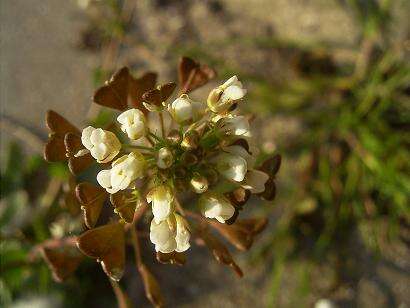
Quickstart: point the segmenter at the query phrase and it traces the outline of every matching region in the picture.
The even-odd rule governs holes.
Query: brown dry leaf
[[[89,183],[84,182],[77,185],[76,190],[76,196],[80,204],[83,211],[85,225],[90,229],[94,227],[100,215],[102,207],[105,201],[109,194],[101,187],[96,186]]]
[[[186,262],[186,256],[184,253],[174,252],[176,251],[169,253],[164,253],[158,252],[156,253],[156,257],[157,261],[163,264],[168,264],[179,265],[181,266],[185,264]]]
[[[158,307],[163,307],[164,305],[164,300],[158,283],[156,279],[144,264],[141,264],[138,268],[139,271],[142,278],[145,290],[146,297],[149,299],[153,306]]]
[[[198,62],[190,58],[186,57],[182,57],[180,60],[178,69],[179,79],[179,85],[181,89],[180,93],[188,93],[199,87],[205,85],[209,80],[213,79],[216,75],[216,71],[206,65],[202,65]]]
[[[221,242],[206,229],[199,230],[199,235],[205,243],[208,248],[212,253],[214,257],[219,263],[227,265],[231,267],[239,277],[243,277],[243,273],[240,267],[236,264],[228,250]]]
[[[46,114],[46,124],[50,131],[49,139],[45,146],[44,152],[44,156],[45,160],[50,162],[63,161],[67,160],[64,142],[64,138],[66,133],[80,134],[79,130],[67,120],[56,112],[52,110],[48,110]]]
[[[61,282],[68,278],[77,268],[80,263],[83,259],[83,256],[75,245],[76,241],[75,237],[70,237],[62,239],[57,239],[49,240],[43,243],[40,248],[43,257],[53,274],[53,277],[56,281]]]
[[[268,222],[266,218],[252,218],[254,219],[237,220],[233,225],[222,224],[218,222],[213,221],[209,221],[209,224],[213,227],[225,238],[233,245],[239,250],[244,251],[248,250],[252,246],[254,239],[255,235],[259,234],[266,226]]]
[[[123,67],[113,75],[109,81],[106,81],[105,85],[99,88],[95,93],[93,97],[93,101],[97,104],[122,111],[126,110],[128,106],[128,93],[130,76],[128,67]]]
[[[131,101],[132,106],[143,111],[146,109],[142,107],[143,97],[142,99],[143,94],[150,90],[154,89],[156,84],[157,78],[157,74],[152,72],[148,72],[139,78],[135,78],[130,75],[129,86],[129,94]]]
[[[138,204],[136,200],[134,200],[130,201],[130,200],[133,196],[129,192],[123,191],[121,191],[110,195],[110,200],[111,204],[115,207],[114,211],[119,214],[119,215],[125,222],[130,223],[133,221],[135,210]]]
[[[124,226],[120,223],[113,223],[105,225],[87,231],[78,237],[77,244],[79,249],[86,255],[90,257],[95,258],[100,262],[105,273],[112,279],[116,281],[119,281],[123,275],[125,262],[125,251]]]
[[[68,165],[71,172],[76,175],[87,169],[94,163],[94,159],[92,157],[90,153],[77,157],[74,155],[80,150],[85,148],[82,144],[80,136],[72,133],[68,133],[65,135],[64,142],[66,151],[66,155],[68,158]]]

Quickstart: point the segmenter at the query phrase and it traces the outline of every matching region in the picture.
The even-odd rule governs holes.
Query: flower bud
[[[130,109],[125,111],[118,116],[117,120],[121,125],[121,130],[127,134],[130,139],[136,140],[144,136],[146,132],[146,128],[145,117],[141,111],[137,109]]]
[[[173,163],[173,155],[170,149],[163,147],[158,151],[157,166],[162,169],[166,169],[170,167]]]
[[[154,217],[154,222],[158,223],[166,219],[171,214],[173,210],[173,206],[174,196],[172,191],[170,187],[166,185],[160,185],[150,190],[147,196],[147,202],[152,204],[152,210]]]
[[[175,100],[168,106],[168,110],[175,121],[180,124],[187,124],[191,122],[200,116],[202,109],[204,109],[201,103],[192,101],[185,93]]]
[[[95,159],[100,163],[106,163],[110,161],[119,153],[121,148],[121,144],[115,134],[109,131],[106,131],[100,128],[96,128],[89,126],[83,129],[81,139],[82,143]]]
[[[204,193],[208,188],[208,180],[203,176],[199,174],[197,174],[193,176],[190,182],[191,185],[194,191],[199,194]]]
[[[97,175],[97,180],[100,185],[107,190],[108,193],[113,194],[121,190],[127,189],[130,185],[132,181],[143,176],[144,171],[145,167],[145,162],[144,158],[141,153],[135,152],[123,156],[112,163],[112,168],[107,170],[100,171]]]
[[[201,209],[203,215],[208,218],[214,218],[221,223],[225,223],[225,221],[230,219],[235,213],[235,209],[229,201],[228,199],[221,195],[215,194],[217,193],[209,192],[202,194],[199,200],[199,205]]]
[[[184,135],[183,139],[181,143],[181,146],[187,149],[193,149],[197,148],[199,141],[199,133],[194,130],[188,130]]]
[[[174,251],[178,252],[182,252],[187,250],[190,246],[189,241],[190,237],[190,233],[188,229],[188,224],[185,219],[178,214],[174,213],[167,219],[160,222],[156,222],[155,220],[152,220],[150,228],[150,238],[151,242],[155,245],[155,250],[164,253],[170,253]]]
[[[246,90],[243,88],[242,83],[238,80],[237,76],[234,76],[229,79],[223,84],[211,91],[208,97],[207,102],[208,106],[212,112],[217,113],[222,113],[228,111],[232,105],[233,105],[246,94]]]

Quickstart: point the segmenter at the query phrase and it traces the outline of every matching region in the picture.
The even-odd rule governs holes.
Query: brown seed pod
[[[76,195],[79,202],[83,211],[84,221],[87,227],[91,229],[95,226],[100,215],[102,207],[104,203],[108,196],[108,193],[102,188],[85,182],[77,185],[76,190]]]
[[[213,79],[216,75],[216,71],[206,65],[202,65],[198,62],[190,58],[186,57],[181,57],[178,70],[179,80],[179,85],[181,88],[181,93],[188,93],[206,84],[209,80]]]
[[[78,248],[86,255],[96,259],[100,262],[105,273],[112,279],[116,281],[119,281],[123,275],[125,262],[125,249],[124,228],[122,224],[118,223],[112,223],[89,230],[78,237],[77,244]]]
[[[122,111],[126,110],[128,106],[128,92],[130,76],[129,70],[127,67],[123,67],[112,76],[109,81],[107,81],[105,85],[99,88],[95,93],[93,97],[93,101],[97,104]]]

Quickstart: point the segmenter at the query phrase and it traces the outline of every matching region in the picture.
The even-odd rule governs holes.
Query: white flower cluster
[[[168,135],[158,136],[151,132],[145,115],[141,110],[131,109],[123,112],[117,118],[120,128],[130,139],[129,144],[122,144],[113,132],[89,126],[83,130],[81,139],[85,148],[77,153],[79,156],[89,152],[100,163],[111,163],[111,168],[102,170],[97,174],[97,182],[111,194],[130,189],[140,189],[136,180],[147,177],[149,190],[145,198],[151,205],[153,216],[150,229],[150,238],[157,251],[165,253],[186,251],[189,247],[190,233],[188,223],[183,216],[175,194],[182,188],[177,183],[183,182],[185,189],[189,188],[200,195],[198,203],[200,211],[206,218],[215,219],[222,224],[234,216],[235,208],[227,197],[214,191],[212,187],[218,181],[225,180],[254,193],[262,193],[269,178],[267,174],[254,168],[255,158],[248,149],[235,141],[240,139],[247,140],[252,136],[247,118],[231,112],[245,95],[246,91],[237,77],[233,76],[223,84],[212,90],[205,104],[192,100],[187,94],[183,94],[170,103],[163,102],[159,109],[151,112],[158,112],[163,116],[166,112],[172,118],[177,128],[173,138]],[[212,181],[209,175],[210,170],[220,176],[216,181]],[[114,160],[121,152],[123,155]]]

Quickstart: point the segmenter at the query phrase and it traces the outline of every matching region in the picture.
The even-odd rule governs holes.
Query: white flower
[[[269,175],[264,172],[257,170],[249,170],[246,174],[243,182],[241,185],[243,188],[248,189],[254,194],[261,193],[265,191],[265,184],[268,180],[269,179]]]
[[[165,169],[170,167],[173,163],[173,155],[171,151],[168,148],[164,147],[160,149],[159,149],[158,153],[157,162],[157,166],[162,169]]]
[[[217,171],[227,179],[234,181],[239,182],[243,181],[247,171],[247,163],[245,159],[241,156],[228,153],[222,153],[217,156],[216,161],[216,167]]]
[[[147,202],[152,204],[152,210],[154,217],[154,222],[158,223],[166,219],[172,213],[173,209],[173,204],[174,196],[172,191],[170,187],[166,185],[160,185],[150,190],[150,191],[147,195]]]
[[[155,219],[152,220],[150,228],[150,238],[151,242],[155,245],[155,250],[164,253],[170,253],[174,251],[181,252],[186,251],[190,246],[189,241],[190,237],[190,233],[187,227],[187,223],[184,218],[179,215],[175,213],[167,219],[160,222],[156,222]]]
[[[225,221],[229,219],[233,216],[235,212],[235,208],[231,204],[228,199],[221,195],[218,195],[214,193],[209,192],[202,195],[199,200],[199,205],[201,209],[203,215],[208,218],[214,218],[221,223],[225,223]]]
[[[190,240],[190,234],[187,221],[182,217],[179,215],[175,213],[174,215],[175,217],[177,226],[175,239],[177,244],[177,248],[174,251],[181,252],[188,250],[190,247],[189,238]]]
[[[203,104],[199,102],[192,101],[185,93],[168,105],[168,110],[175,121],[180,124],[186,124],[191,122],[199,117],[204,108]]]
[[[143,176],[144,171],[145,163],[144,157],[140,153],[136,152],[131,153],[123,156],[112,163],[112,168],[107,170],[100,171],[97,175],[97,180],[100,185],[107,190],[107,192],[112,194],[117,192],[121,190],[127,189],[130,185],[132,181]]]
[[[244,137],[250,137],[252,136],[250,130],[249,122],[245,116],[229,116],[231,117],[226,117],[221,120],[222,122],[222,129],[226,134]]]
[[[231,154],[239,156],[246,160],[248,169],[252,168],[252,167],[255,163],[255,159],[254,155],[251,155],[243,146],[239,145],[232,145],[224,147],[223,146],[223,151],[224,151]]]
[[[100,163],[106,163],[110,161],[119,153],[121,148],[121,144],[115,134],[109,131],[106,131],[100,128],[96,128],[89,126],[83,129],[81,139],[82,143],[95,159]],[[78,153],[80,155],[84,154],[82,150]]]
[[[207,102],[208,106],[212,112],[221,113],[226,111],[238,100],[244,97],[246,93],[246,89],[244,89],[242,83],[238,80],[237,76],[234,76],[229,79],[223,84],[211,91],[208,97]]]
[[[264,172],[258,170],[252,169],[255,163],[255,157],[248,152],[245,148],[239,145],[231,145],[222,149],[231,154],[236,155],[241,157],[246,160],[247,166],[247,171],[244,178],[241,182],[241,186],[246,189],[248,189],[253,193],[260,193],[265,191],[265,183],[269,180],[269,175]]]
[[[117,121],[121,124],[121,130],[126,133],[131,140],[136,140],[144,136],[146,132],[146,123],[144,114],[140,110],[136,109],[130,109],[123,112],[117,117]]]

